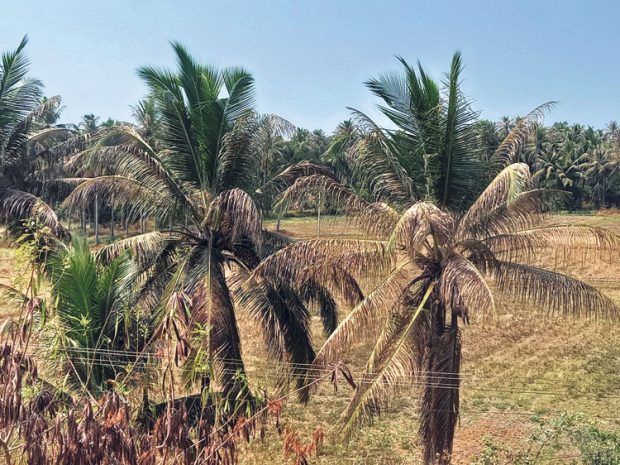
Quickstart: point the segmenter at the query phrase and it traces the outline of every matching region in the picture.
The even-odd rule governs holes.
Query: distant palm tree
[[[3,53],[0,71],[0,221],[21,228],[23,218],[36,218],[37,223],[45,224],[59,235],[65,235],[66,231],[60,224],[54,211],[37,196],[50,193],[54,167],[58,160],[51,149],[55,142],[67,137],[72,132],[72,128],[51,125],[60,111],[60,97],[42,98],[40,81],[28,77],[29,61],[24,53],[28,40],[25,36],[15,51]]]
[[[351,118],[338,124],[327,148],[321,156],[322,161],[328,164],[342,183],[347,184],[351,184],[353,180],[353,169],[351,165],[351,159],[353,155],[351,151],[361,139],[362,134],[360,129]]]
[[[617,151],[605,146],[598,146],[582,156],[578,160],[578,166],[592,186],[593,190],[593,202],[596,208],[606,207],[606,195],[611,184],[612,176],[617,172],[620,165],[620,156]]]
[[[620,126],[617,121],[613,120],[608,123],[606,128],[604,132],[605,137],[609,140],[613,140],[616,144],[620,144]]]
[[[599,291],[585,283],[534,265],[541,254],[560,249],[570,255],[574,248],[586,251],[616,251],[620,243],[617,236],[600,228],[545,225],[545,214],[549,209],[553,193],[533,187],[528,165],[518,163],[505,167],[464,214],[456,216],[428,202],[416,202],[401,214],[391,209],[367,203],[334,181],[323,180],[322,190],[365,224],[373,226],[378,240],[320,240],[295,243],[279,251],[262,262],[253,273],[256,290],[259,283],[282,283],[293,287],[309,279],[321,282],[342,274],[342,269],[361,277],[380,277],[377,284],[340,324],[327,340],[313,363],[311,374],[344,360],[353,342],[368,336],[375,346],[353,397],[342,418],[345,432],[351,434],[362,421],[376,414],[396,389],[403,385],[420,386],[420,428],[425,464],[450,464],[455,428],[459,414],[461,351],[461,325],[469,323],[470,315],[476,318],[495,313],[494,287],[504,291],[519,302],[534,304],[534,308],[566,317],[620,318],[620,309]],[[299,198],[307,187],[299,183],[286,191],[290,199]]]
[[[87,133],[94,133],[99,126],[99,118],[93,114],[84,114],[78,126],[78,127]]]
[[[286,168],[287,163],[283,151],[285,140],[290,138],[294,134],[296,129],[294,125],[286,120],[276,115],[267,114],[258,116],[256,132],[253,143],[255,152],[259,159],[259,183],[257,187],[264,185],[272,178]]]

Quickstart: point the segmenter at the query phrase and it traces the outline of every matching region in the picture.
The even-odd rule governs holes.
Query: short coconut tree
[[[455,428],[459,414],[459,378],[461,363],[461,326],[468,323],[471,318],[493,314],[495,307],[495,289],[506,292],[516,301],[533,304],[536,309],[560,316],[619,319],[620,311],[614,303],[595,288],[579,280],[535,265],[535,259],[557,248],[591,250],[593,255],[618,251],[618,237],[603,229],[583,226],[549,225],[545,219],[556,193],[534,188],[528,166],[519,162],[505,167],[463,214],[450,213],[429,202],[416,202],[401,214],[384,204],[371,204],[360,199],[345,187],[327,178],[316,176],[301,179],[284,194],[289,205],[312,190],[318,190],[356,218],[362,226],[369,226],[378,239],[358,240],[318,240],[292,244],[264,260],[254,272],[255,282],[282,283],[295,289],[308,280],[327,283],[345,270],[355,276],[380,276],[375,287],[353,309],[328,338],[313,363],[310,373],[316,373],[343,360],[352,344],[370,335],[376,343],[354,395],[343,416],[343,430],[349,435],[365,420],[377,413],[397,386],[407,383],[420,386],[420,434],[424,447],[424,463],[450,463]]]

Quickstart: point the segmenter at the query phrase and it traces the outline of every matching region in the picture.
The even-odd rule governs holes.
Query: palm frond
[[[526,142],[528,138],[542,121],[542,118],[556,106],[558,102],[550,101],[539,106],[534,109],[524,117],[519,120],[504,139],[497,149],[493,157],[500,169],[506,165],[517,161],[516,157]]]
[[[123,239],[118,240],[111,244],[104,246],[96,252],[97,260],[103,263],[109,263],[125,253],[129,253],[134,259],[143,264],[150,262],[153,256],[161,252],[168,242],[174,242],[178,240],[178,237],[168,235],[158,231],[155,231],[138,235]]]
[[[454,254],[445,259],[442,265],[443,269],[438,284],[438,291],[439,297],[444,304],[447,311],[451,313],[453,318],[458,316],[462,317],[464,321],[468,321],[468,314],[472,312],[477,315],[485,315],[489,313],[495,314],[495,303],[492,291],[481,273],[474,264],[459,254]]]
[[[252,198],[243,190],[236,188],[221,193],[212,201],[205,217],[204,224],[205,224],[222,234],[231,245],[244,239],[250,239],[258,247],[263,236],[262,231],[262,220],[261,215]]]
[[[369,203],[358,196],[350,189],[330,177],[322,175],[312,175],[299,178],[279,196],[278,201],[273,209],[281,215],[287,210],[294,207],[300,202],[306,200],[309,194],[321,194],[323,198],[329,202],[330,207],[334,208],[350,217],[358,226],[377,237],[386,237],[392,230],[397,222],[399,215],[394,209],[383,203]]]
[[[136,220],[145,216],[166,220],[170,213],[170,199],[160,189],[161,185],[146,185],[124,176],[113,175],[109,176],[101,176],[84,181],[80,181],[78,185],[62,204],[68,209],[88,206],[96,199],[104,204],[112,205],[112,199],[117,203],[122,203],[127,212],[129,219]]]
[[[459,232],[463,231],[467,229],[494,210],[501,206],[511,203],[517,196],[526,190],[530,183],[530,173],[528,165],[521,163],[516,163],[507,166],[499,173],[464,214],[459,223]]]
[[[389,243],[391,249],[405,249],[413,259],[427,248],[427,238],[431,235],[435,237],[435,241],[436,245],[444,245],[452,235],[455,225],[454,218],[449,214],[444,212],[433,204],[429,202],[418,202],[411,206],[400,218],[392,233]]]
[[[309,397],[309,390],[305,388],[309,380],[307,370],[315,355],[312,345],[310,325],[310,314],[296,292],[287,285],[273,286],[265,281],[258,282],[249,278],[243,272],[234,282],[236,300],[240,306],[257,320],[263,329],[263,336],[268,350],[281,365],[282,370],[289,373],[295,383],[301,401],[306,402]]]
[[[573,259],[583,260],[587,254],[588,259],[599,259],[606,258],[618,252],[620,244],[620,238],[612,232],[603,228],[579,225],[550,225],[496,235],[484,238],[483,241],[497,258],[508,261],[520,261],[540,258],[544,252],[551,254],[558,250],[562,250],[563,263],[568,263]]]
[[[366,240],[348,240],[320,240],[296,242],[282,249],[263,260],[253,273],[254,279],[264,279],[274,284],[283,283],[293,287],[310,279],[315,279],[323,283],[338,281],[339,274],[346,272],[346,274],[375,276],[385,272],[391,265],[394,257],[389,254],[385,242]]]
[[[567,317],[592,317],[598,319],[608,319],[616,322],[620,317],[620,310],[614,302],[595,288],[581,281],[559,273],[528,265],[497,260],[482,260],[477,264],[481,271],[491,277],[499,288],[504,291],[520,302],[534,304],[541,310],[549,311],[553,315],[559,315]]]
[[[411,377],[416,370],[415,359],[412,354],[415,350],[416,337],[415,336],[416,328],[433,289],[433,284],[418,290],[416,305],[412,307],[406,306],[406,310],[402,315],[397,312],[392,313],[394,318],[387,322],[386,331],[390,332],[390,337],[380,338],[384,341],[390,341],[374,355],[372,366],[367,367],[367,372],[363,376],[354,395],[342,417],[344,421],[343,431],[348,438],[362,422],[369,419],[377,413],[379,407],[386,402],[389,395],[402,381]]]
[[[303,161],[289,166],[260,187],[257,191],[261,204],[264,208],[268,208],[274,200],[294,184],[299,179],[306,177],[318,175],[333,178],[333,174],[329,168],[309,161]]]
[[[445,85],[447,89],[447,106],[445,120],[445,134],[443,142],[444,148],[440,161],[441,165],[437,182],[437,196],[442,206],[460,210],[469,203],[471,195],[477,191],[482,172],[484,168],[479,159],[473,156],[474,135],[473,124],[479,115],[471,110],[469,102],[460,90],[461,82],[461,75],[463,68],[461,53],[457,51],[453,57],[450,73],[446,77]]]
[[[393,270],[387,278],[383,280],[358,304],[351,311],[328,338],[318,353],[312,367],[319,368],[324,368],[342,358],[353,345],[353,343],[361,337],[375,333],[379,325],[402,297],[403,293],[409,286],[412,280],[413,271],[410,263],[406,262]]]
[[[0,207],[2,215],[0,217],[11,222],[19,222],[30,225],[31,222],[33,227],[47,227],[54,235],[60,239],[65,240],[70,238],[70,233],[60,222],[56,212],[46,203],[40,198],[29,193],[13,189],[0,190]]]

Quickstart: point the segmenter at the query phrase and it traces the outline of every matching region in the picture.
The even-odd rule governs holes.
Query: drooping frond
[[[534,109],[524,117],[519,120],[512,129],[499,146],[494,154],[494,158],[497,164],[500,169],[506,165],[517,161],[516,157],[526,142],[528,138],[541,122],[543,117],[556,106],[557,102],[551,101],[542,104]]]
[[[416,329],[423,318],[424,309],[433,289],[433,285],[428,285],[425,290],[418,285],[418,290],[413,294],[415,305],[406,305],[393,311],[383,330],[390,336],[380,337],[382,347],[372,356],[372,364],[367,367],[367,371],[363,376],[352,399],[342,417],[344,421],[343,431],[347,437],[353,433],[356,427],[376,414],[381,405],[385,403],[390,394],[406,379],[410,379],[416,370],[415,353],[417,344]]]
[[[281,194],[274,209],[280,213],[295,206],[298,202],[306,200],[309,194],[321,195],[323,199],[329,202],[330,207],[334,208],[352,218],[358,226],[377,237],[385,237],[391,232],[400,217],[394,209],[383,203],[370,203],[360,198],[350,189],[330,177],[319,175],[312,175],[297,179],[294,183]]]
[[[482,272],[490,276],[501,290],[507,292],[519,302],[530,303],[537,306],[539,310],[549,311],[553,315],[560,315],[568,317],[577,317],[584,316],[617,321],[620,317],[620,310],[616,304],[597,289],[581,281],[562,274],[549,271],[538,267],[498,260],[483,260],[476,264]]]
[[[135,220],[144,216],[166,219],[170,212],[170,199],[159,189],[160,185],[146,185],[127,177],[115,175],[116,176],[102,176],[90,179],[84,182],[80,182],[73,192],[67,197],[62,204],[68,208],[76,208],[89,205],[96,199],[104,204],[111,205],[113,200],[124,205],[127,211],[129,218]]]
[[[482,239],[491,236],[542,226],[548,213],[555,207],[560,199],[565,198],[566,192],[547,189],[534,189],[516,195],[512,201],[503,203],[481,214],[478,219],[466,218],[461,218],[456,237],[459,241],[474,238]]]
[[[454,228],[454,218],[449,214],[441,210],[433,204],[429,202],[418,202],[410,207],[401,217],[393,231],[390,241],[390,247],[398,249],[404,248],[413,260],[419,254],[423,252],[426,247],[428,236],[434,236],[436,245],[444,245],[452,235]]]
[[[355,341],[360,339],[364,336],[376,333],[377,328],[388,314],[395,306],[411,282],[414,273],[411,264],[407,262],[392,271],[388,277],[380,282],[345,318],[328,338],[318,353],[312,367],[324,368],[342,358],[346,352],[350,349]]]
[[[499,173],[464,214],[460,221],[457,234],[465,231],[469,229],[492,211],[515,200],[516,196],[525,191],[529,185],[530,173],[528,165],[521,163],[516,163],[508,166]]]
[[[44,227],[48,227],[55,236],[61,239],[65,240],[70,238],[70,234],[60,222],[56,213],[50,206],[41,199],[29,193],[13,189],[0,190],[0,218],[10,222],[20,222],[36,228]]]
[[[352,274],[356,276],[377,275],[387,270],[394,258],[387,251],[386,243],[381,241],[361,240],[345,240],[320,240],[296,242],[280,250],[262,261],[253,274],[255,279],[263,279],[273,283],[283,282],[293,287],[311,278],[326,283],[338,279],[339,273]]]
[[[156,151],[144,139],[132,125],[119,125],[108,129],[102,132],[93,146],[73,156],[68,164],[69,169],[76,172],[90,168],[101,173],[106,172],[127,177],[150,186],[156,185],[168,195],[174,198],[177,204],[197,218],[198,214],[195,205]]]
[[[563,262],[570,262],[571,258],[580,260],[584,259],[584,252],[590,258],[606,258],[613,254],[617,254],[620,249],[620,237],[612,232],[602,228],[578,225],[550,225],[530,229],[504,233],[484,238],[483,241],[498,259],[509,261],[527,261],[541,258],[546,251],[547,257],[559,250],[563,251],[562,256]]]
[[[481,273],[474,264],[459,254],[453,254],[446,258],[442,264],[442,271],[438,285],[438,294],[447,311],[452,313],[454,317],[461,317],[467,322],[469,312],[483,316],[489,313],[495,313],[495,303],[492,291],[489,287]]]
[[[233,280],[236,300],[240,306],[257,320],[263,329],[263,336],[268,350],[282,365],[283,371],[289,372],[295,382],[300,398],[304,402],[308,400],[309,391],[303,387],[308,383],[307,369],[314,358],[314,350],[312,346],[310,326],[310,314],[296,292],[286,285],[273,286],[265,281],[257,282],[242,274],[238,279]]]
[[[236,188],[222,192],[210,203],[209,208],[205,217],[204,224],[223,235],[232,244],[243,239],[251,239],[256,246],[260,247],[260,242],[262,238],[262,224],[261,215],[253,200],[245,191]]]
[[[292,186],[298,179],[310,176],[324,176],[333,179],[333,174],[329,168],[309,161],[301,161],[301,162],[291,165],[275,176],[257,190],[262,207],[266,208],[283,192]]]
[[[20,304],[25,304],[30,300],[28,296],[18,289],[8,285],[0,283],[0,294],[4,299],[13,300]]]
[[[146,233],[118,240],[111,244],[104,247],[97,251],[97,259],[103,263],[107,263],[115,259],[122,254],[129,253],[138,263],[143,264],[150,262],[153,256],[161,252],[168,242],[173,242],[179,239],[157,231]]]

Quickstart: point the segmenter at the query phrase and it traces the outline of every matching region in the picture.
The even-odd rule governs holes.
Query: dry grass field
[[[506,296],[499,299],[498,315],[483,321],[475,321],[464,329],[463,345],[464,351],[461,414],[455,445],[455,464],[469,464],[482,450],[486,439],[516,448],[524,447],[538,419],[556,417],[560,412],[583,413],[601,429],[620,433],[620,329],[607,323],[543,317],[530,308],[516,305]],[[417,395],[415,386],[402,385],[396,398],[373,425],[366,427],[345,446],[338,434],[338,420],[352,393],[345,383],[341,383],[336,393],[330,383],[323,383],[305,407],[294,399],[289,400],[284,411],[284,422],[295,429],[303,440],[309,440],[316,428],[323,427],[326,441],[317,456],[312,459],[312,464],[420,464],[416,440],[417,418]],[[244,351],[252,382],[272,392],[276,375],[266,353],[259,330],[247,316],[242,314],[240,320]],[[604,267],[578,258],[570,269],[558,269],[592,283],[620,304],[620,257],[606,257]],[[244,446],[241,464],[286,464],[282,454],[282,445],[276,434],[267,434],[266,439]],[[620,215],[554,216],[552,222],[595,225],[608,228],[620,234]],[[317,238],[317,219],[293,218],[282,221],[281,230],[297,238]],[[342,219],[328,217],[321,222],[320,238],[355,237],[360,233]],[[0,283],[10,282],[14,268],[12,250],[0,247]],[[363,369],[368,345],[361,342],[352,349],[348,365],[355,374]],[[549,463],[571,463],[564,450],[549,458]],[[315,319],[315,340],[318,347],[323,339],[318,319]],[[3,302],[0,309],[5,317],[14,311]],[[557,262],[556,257],[546,257],[544,262],[553,268]],[[267,222],[267,227],[273,229],[276,222]]]

